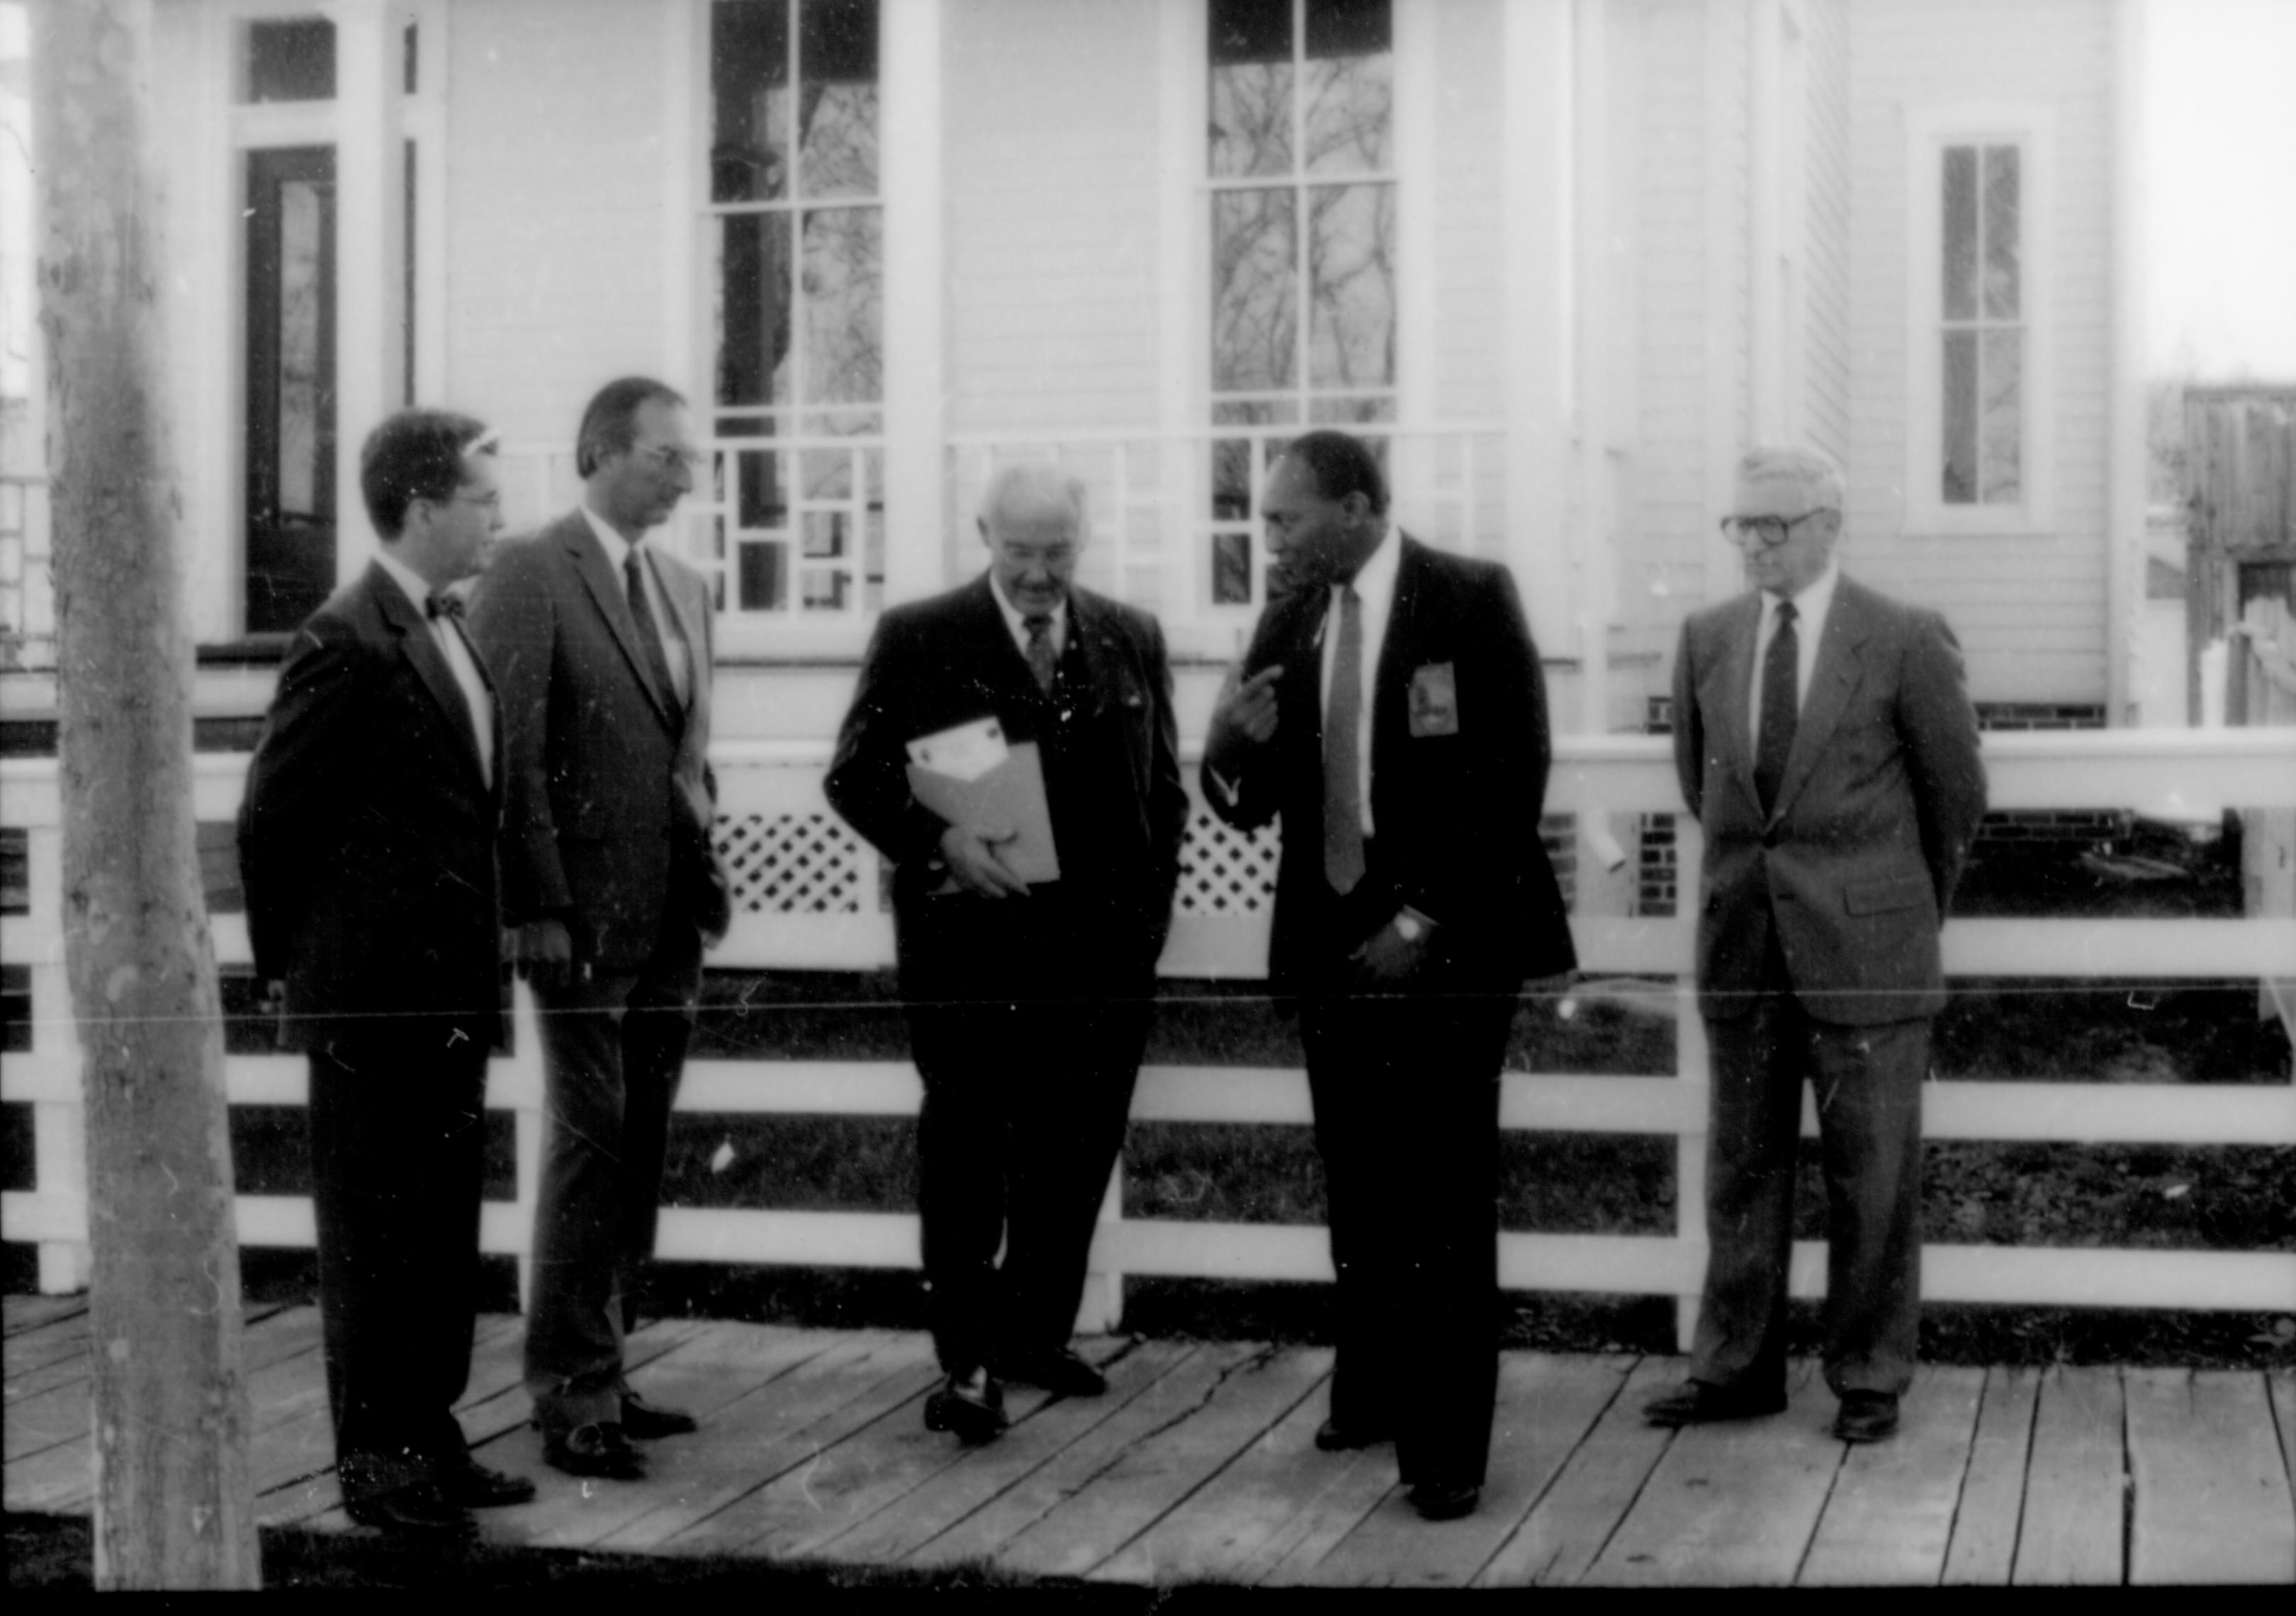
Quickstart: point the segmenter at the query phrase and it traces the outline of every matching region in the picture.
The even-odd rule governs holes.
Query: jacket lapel
[[[371,563],[365,582],[385,623],[396,633],[400,649],[439,707],[445,720],[456,737],[474,779],[486,789],[476,734],[467,700],[429,628],[428,622],[398,585],[376,563]],[[474,656],[482,681],[486,679],[483,664]],[[496,758],[501,756],[497,725]]]
[[[1749,726],[1749,705],[1752,698],[1753,654],[1761,617],[1761,595],[1753,590],[1742,597],[1726,630],[1724,660],[1719,677],[1725,697],[1706,718],[1715,732],[1708,742],[1710,753],[1729,760],[1732,774],[1758,813],[1759,798],[1754,773],[1754,738]]]
[[[1811,685],[1802,702],[1791,753],[1779,786],[1773,818],[1783,817],[1811,775],[1817,759],[1824,755],[1863,673],[1860,649],[1871,628],[1854,585],[1845,578],[1837,583],[1812,672]]]
[[[632,676],[666,727],[676,728],[671,693],[657,691],[637,640],[637,632],[620,579],[590,527],[586,517],[578,511],[568,518],[562,537],[577,571],[629,665]]]

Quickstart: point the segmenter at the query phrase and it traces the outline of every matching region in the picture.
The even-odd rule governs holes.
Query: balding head
[[[1803,509],[1841,511],[1847,496],[1843,474],[1834,460],[1818,451],[1796,446],[1754,446],[1742,454],[1736,472],[1741,483],[1781,482],[1791,484]]]
[[[1006,599],[1027,616],[1051,612],[1066,596],[1078,554],[1086,538],[1086,493],[1083,480],[1056,465],[1038,463],[1007,465],[995,473],[984,495],[978,525],[990,554],[992,573]]]

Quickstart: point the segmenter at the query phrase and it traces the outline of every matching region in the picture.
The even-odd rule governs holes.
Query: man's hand
[[[953,824],[943,833],[939,845],[940,855],[950,874],[963,890],[980,898],[1027,897],[1028,885],[996,857],[996,848],[1014,840],[1018,831],[1004,830],[982,833]]]
[[[1350,958],[1357,964],[1363,980],[1377,984],[1398,985],[1416,975],[1425,960],[1431,928],[1426,923],[1414,921],[1408,929],[1414,934],[1407,935],[1402,915],[1381,929],[1352,952]]]
[[[1210,728],[1215,734],[1223,729],[1232,729],[1254,743],[1264,743],[1274,738],[1277,731],[1278,710],[1274,686],[1284,670],[1280,663],[1268,666],[1248,679],[1241,679],[1241,664],[1231,666],[1211,715]]]
[[[537,990],[553,991],[564,988],[573,977],[573,954],[570,934],[565,922],[554,916],[525,923],[518,932],[517,957],[520,972]]]

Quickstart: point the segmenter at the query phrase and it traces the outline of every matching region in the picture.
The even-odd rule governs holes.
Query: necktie
[[[640,547],[632,545],[627,555],[624,570],[628,604],[646,669],[665,710],[677,713],[676,689],[657,620],[653,615],[644,584]]]
[[[1361,709],[1360,669],[1362,641],[1359,598],[1351,588],[1342,588],[1340,597],[1334,664],[1323,730],[1324,874],[1332,889],[1344,896],[1361,881],[1365,868],[1361,809],[1357,730]]]
[[[1056,656],[1050,636],[1052,619],[1049,614],[1029,614],[1022,619],[1029,635],[1026,655],[1031,671],[1041,692],[1047,695],[1052,694],[1056,675]]]
[[[1778,605],[1775,628],[1766,654],[1763,669],[1755,776],[1760,804],[1766,815],[1772,811],[1792,747],[1798,716],[1797,680],[1798,643],[1793,604],[1789,601]]]
[[[425,600],[426,617],[433,620],[442,617],[459,619],[465,615],[465,603],[461,596],[443,590],[432,592]]]

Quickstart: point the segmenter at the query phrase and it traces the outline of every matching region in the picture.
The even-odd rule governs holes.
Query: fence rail
[[[1600,876],[1599,839],[1680,808],[1663,740],[1605,736],[1561,741],[1546,811],[1573,816],[1582,844],[1572,923],[1586,977],[1643,976],[1675,1014],[1677,1068],[1670,1079],[1507,1072],[1501,1093],[1505,1128],[1674,1136],[1677,1227],[1671,1235],[1505,1234],[1501,1283],[1519,1290],[1675,1295],[1686,1330],[1702,1269],[1706,1044],[1691,991],[1691,918],[1633,915],[1628,890]],[[736,870],[739,915],[713,966],[865,969],[892,963],[879,861],[833,817],[821,794],[824,746],[758,742],[718,747],[722,843]],[[33,1108],[37,1187],[0,1195],[0,1231],[40,1244],[43,1289],[75,1289],[86,1280],[86,1202],[78,1046],[62,972],[59,802],[51,760],[0,762],[0,823],[27,833],[29,913],[0,919],[0,956],[30,967],[32,1049],[7,1059],[0,1098]],[[2182,817],[2296,801],[2296,729],[1993,734],[1984,743],[1996,808],[2130,808]],[[1934,1139],[2296,1145],[2296,1086],[1968,1081],[1929,1085],[1924,1131]],[[2296,1311],[2296,1252],[1927,1245],[1923,1293],[1935,1300]],[[1958,919],[1947,927],[1944,955],[1950,976],[2282,980],[2296,975],[2296,917],[2253,914],[2241,919]],[[1274,1280],[1329,1279],[1328,1251],[1320,1227],[1126,1218],[1113,1182],[1094,1248],[1086,1324],[1113,1325],[1124,1274]],[[1275,848],[1272,833],[1238,837],[1197,809],[1163,975],[1250,979],[1261,973]],[[916,1220],[906,1213],[669,1209],[663,1213],[657,1253],[678,1260],[914,1267]],[[914,1115],[919,1083],[906,1062],[693,1060],[678,1109],[700,1113]],[[1135,1120],[1280,1125],[1310,1120],[1304,1072],[1280,1069],[1155,1065],[1143,1071]],[[540,1159],[542,1077],[531,1000],[519,991],[517,1055],[494,1063],[488,1103],[514,1114],[518,1199],[485,1207],[482,1248],[525,1259]],[[301,1104],[306,1074],[299,1057],[236,1055],[226,1070],[234,1103]],[[308,1198],[240,1196],[240,1238],[249,1245],[309,1246],[314,1232]],[[227,821],[237,808],[245,759],[216,754],[199,759],[195,809],[201,821]],[[1824,1247],[1800,1242],[1793,1255],[1793,1293],[1823,1293]],[[244,918],[219,914],[211,923],[220,963],[248,963]],[[1677,821],[1679,891],[1697,891],[1698,829]]]

